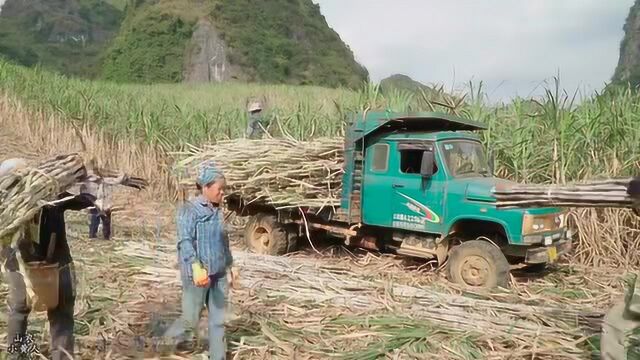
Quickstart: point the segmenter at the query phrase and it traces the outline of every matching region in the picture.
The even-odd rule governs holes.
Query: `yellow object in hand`
[[[194,284],[199,287],[205,287],[209,285],[209,278],[207,270],[204,268],[200,262],[197,261],[192,264],[193,280]]]

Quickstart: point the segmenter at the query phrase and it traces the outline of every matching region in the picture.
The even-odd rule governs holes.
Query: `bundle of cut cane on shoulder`
[[[74,184],[88,176],[82,157],[77,154],[70,154],[55,157],[35,165],[30,164],[26,167],[15,171],[0,178],[0,239],[5,239],[7,235],[14,233],[21,225],[33,217],[41,207],[56,199],[57,195],[65,191]]]
[[[239,195],[245,201],[268,203],[278,208],[293,207],[310,207],[315,208],[338,205],[343,171],[343,139],[321,138],[310,141],[302,141],[272,138],[259,140],[237,139],[222,141],[199,148],[193,146],[189,151],[174,154],[178,159],[176,163],[177,176],[181,186],[194,187],[198,166],[207,161],[213,161],[223,170],[229,187],[227,194]]]
[[[78,194],[80,186],[87,182],[103,181],[106,177],[98,171],[88,166],[81,154],[74,153],[59,156],[37,163],[28,163],[27,166],[0,177],[0,245],[7,245],[6,243],[11,241],[10,237],[25,223],[32,219],[43,206],[55,203],[59,195],[68,191],[73,194]],[[119,184],[143,189],[147,184],[144,179],[120,175]],[[108,176],[114,172],[104,171]],[[93,160],[88,163],[93,165]],[[91,194],[97,197],[97,194]]]
[[[496,206],[500,208],[560,207],[594,207],[636,208],[640,207],[640,194],[633,194],[633,185],[638,179],[613,179],[609,180],[597,181],[564,185],[520,185],[504,187],[497,186],[493,193],[497,200]]]

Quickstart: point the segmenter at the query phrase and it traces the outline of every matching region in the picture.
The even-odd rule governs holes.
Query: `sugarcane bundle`
[[[224,171],[229,187],[228,193],[240,195],[244,200],[264,202],[280,207],[291,207],[300,206],[317,207],[338,205],[343,171],[343,143],[341,139],[323,138],[310,141],[301,141],[274,138],[257,140],[239,139],[223,141],[200,148],[192,147],[190,151],[175,154],[179,159],[176,163],[177,176],[181,185],[188,187],[194,186],[198,166],[204,162],[212,160]]]
[[[500,208],[553,207],[595,207],[636,208],[640,207],[640,199],[634,198],[630,193],[631,179],[611,179],[613,180],[597,181],[564,185],[519,185],[507,187],[496,187],[493,194],[497,201],[496,206]]]
[[[8,235],[12,234],[25,222],[32,218],[43,205],[54,200],[56,196],[87,176],[83,158],[77,154],[70,154],[56,157],[43,162],[33,167],[28,166],[7,175],[0,177],[0,239],[4,239]]]
[[[108,183],[142,189],[146,187],[148,183],[144,179],[93,167],[93,159],[87,163],[81,155],[75,153],[55,157],[34,165],[28,164],[0,178],[0,243],[9,242],[8,236],[15,234],[20,226],[34,217],[42,206],[56,202],[59,195],[65,192],[77,195],[81,192],[82,185],[90,183]],[[92,187],[88,187],[84,192],[94,196],[98,203],[102,194],[98,191],[91,191]]]

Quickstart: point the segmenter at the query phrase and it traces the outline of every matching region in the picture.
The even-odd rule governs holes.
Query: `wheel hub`
[[[271,239],[270,235],[267,229],[263,227],[257,227],[253,232],[251,237],[251,241],[254,246],[254,248],[262,250],[266,249],[269,247]]]
[[[490,266],[487,260],[479,256],[471,256],[465,259],[461,267],[461,276],[465,283],[472,286],[484,286],[488,280],[490,271]]]

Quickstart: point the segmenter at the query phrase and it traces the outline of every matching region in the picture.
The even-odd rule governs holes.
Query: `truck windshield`
[[[441,147],[445,162],[450,174],[455,177],[469,177],[479,175],[489,177],[490,173],[482,145],[479,142],[463,140],[442,142]]]

